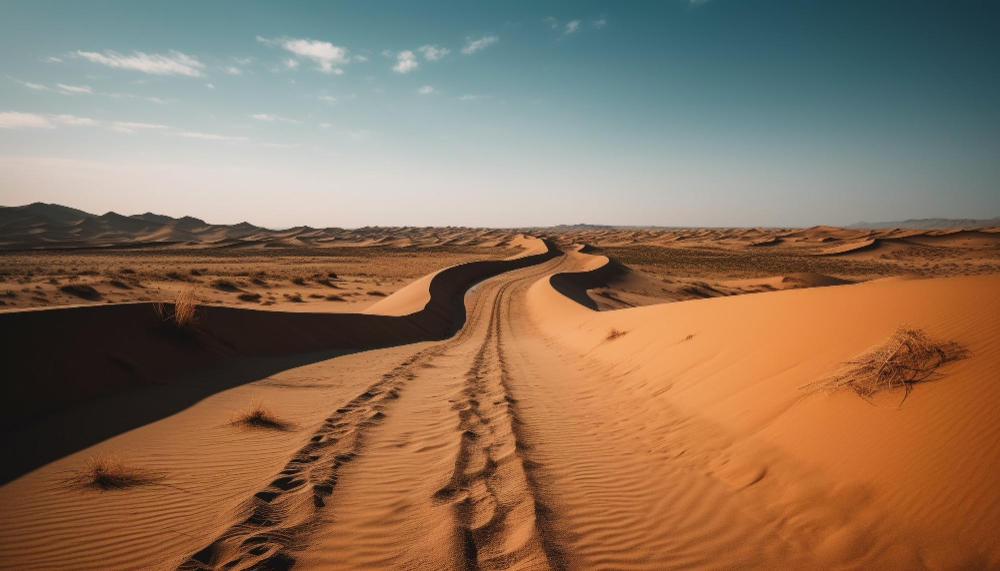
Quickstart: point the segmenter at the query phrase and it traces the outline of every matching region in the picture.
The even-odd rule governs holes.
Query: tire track
[[[551,514],[538,500],[536,477],[532,472],[533,465],[523,457],[527,447],[520,430],[517,403],[510,392],[510,380],[503,354],[501,318],[510,288],[519,282],[511,281],[501,285],[494,300],[486,335],[474,358],[461,393],[464,399],[453,407],[458,411],[461,442],[450,482],[435,494],[435,500],[454,503],[461,565],[470,570],[519,568],[524,569],[563,569],[565,559],[557,545],[550,523]]]
[[[325,507],[337,484],[341,468],[362,453],[367,434],[385,418],[387,409],[394,400],[398,399],[407,382],[416,378],[415,369],[429,362],[444,350],[444,346],[435,346],[418,352],[384,375],[363,392],[331,414],[268,485],[254,494],[238,508],[236,522],[211,543],[190,557],[177,568],[183,571],[198,571],[219,569],[284,571],[291,568],[296,562],[295,552],[304,547],[306,537],[316,526],[320,510]]]

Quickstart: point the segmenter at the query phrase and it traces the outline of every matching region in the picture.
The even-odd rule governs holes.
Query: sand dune
[[[356,313],[297,313],[203,306],[196,341],[165,338],[150,304],[120,304],[0,313],[4,355],[20,384],[10,385],[4,433],[5,481],[0,494],[7,516],[0,524],[0,568],[21,569],[952,569],[1000,567],[993,530],[1000,526],[998,402],[991,385],[1000,364],[1000,278],[991,268],[994,234],[860,231],[820,227],[803,231],[751,229],[633,231],[601,229],[549,234],[548,241],[489,231],[346,231],[332,240],[354,244],[483,244],[521,248],[515,258],[458,264],[435,271]],[[901,325],[922,330],[932,339],[957,342],[969,353],[915,386],[901,406],[898,390],[867,401],[847,389],[827,394],[805,389],[891,337]],[[813,253],[866,240],[888,241],[926,257],[950,247],[966,265],[954,271],[988,275],[899,279],[856,278],[855,267],[875,274],[885,266]],[[79,484],[89,457],[123,453],[127,466],[155,477],[142,486],[101,492]],[[264,404],[273,425],[231,422],[253,400]],[[314,240],[316,232],[302,227],[266,240]],[[627,264],[611,254],[620,251],[640,262]],[[742,270],[745,256],[754,256],[753,273]],[[750,244],[774,239],[765,249]]]

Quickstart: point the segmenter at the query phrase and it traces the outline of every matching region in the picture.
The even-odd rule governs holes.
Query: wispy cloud
[[[397,55],[397,60],[395,65],[391,69],[399,73],[407,73],[416,69],[419,67],[419,63],[416,58],[415,54],[409,50],[399,51]]]
[[[66,125],[79,126],[95,126],[100,125],[98,121],[88,118],[78,117],[67,114],[62,114],[58,115],[54,115],[50,116],[50,119]]]
[[[458,98],[462,101],[472,101],[484,99],[485,97],[481,95],[469,94],[464,94]]]
[[[604,17],[600,17],[600,18],[592,20],[591,25],[596,29],[601,29],[607,25],[607,21]]]
[[[551,16],[550,16],[544,19],[544,21],[553,29],[557,29],[560,25],[559,21],[555,18]]]
[[[277,46],[298,56],[312,60],[318,65],[317,69],[324,73],[343,74],[341,66],[349,63],[348,50],[343,47],[333,45],[332,43],[304,38],[290,38],[286,37],[269,39],[258,36],[257,41],[270,46]]]
[[[424,85],[417,90],[417,93],[421,95],[427,95],[432,94],[437,92],[432,86],[428,85]]]
[[[230,75],[238,75],[242,74],[242,70],[238,67],[234,66],[228,66],[224,68],[225,73],[229,74]]]
[[[427,61],[437,61],[450,54],[450,50],[447,48],[443,48],[436,45],[425,45],[418,48],[418,51],[422,53]]]
[[[233,136],[187,131],[178,131],[176,135],[183,137],[203,140],[218,141],[243,142],[247,142],[251,140],[250,138],[239,136]]]
[[[148,54],[136,51],[131,55],[125,55],[109,50],[102,53],[78,51],[74,55],[94,62],[114,68],[133,70],[155,75],[180,75],[196,77],[200,77],[204,75],[201,70],[205,67],[199,60],[172,49],[168,55],[156,54]]]
[[[318,99],[329,104],[333,104],[336,103],[337,99],[336,97],[329,95],[320,95],[322,96],[318,96]]]
[[[284,65],[289,69],[297,69],[301,63],[299,61],[293,58],[289,58],[284,60]]]
[[[565,27],[564,35],[569,35],[574,33],[578,31],[580,27],[581,21],[579,20],[574,20],[567,23]]]
[[[211,83],[206,83],[206,87],[211,90],[214,90],[215,88],[215,86]]]
[[[371,132],[365,129],[357,129],[355,130],[345,131],[341,131],[337,132],[337,135],[357,140],[360,139],[365,139],[371,137]]]
[[[50,56],[42,59],[43,62],[50,63],[62,63],[63,59],[54,56]]]
[[[17,78],[7,75],[6,77],[10,80],[22,85],[31,89],[38,90],[50,91],[50,88],[42,84],[33,83],[21,80]]]
[[[89,86],[75,86],[58,83],[56,86],[61,91],[68,94],[74,93],[78,93],[93,94],[93,89]]]
[[[303,123],[301,121],[284,117],[277,115],[260,113],[251,115],[251,119],[252,118],[259,121],[272,122],[278,121],[299,124]]]
[[[125,122],[117,121],[112,123],[111,129],[126,134],[132,134],[139,130],[165,130],[169,128],[166,125],[137,122]]]
[[[73,126],[97,126],[101,123],[93,119],[75,116],[68,114],[57,114],[41,115],[32,113],[10,112],[2,112],[0,115],[0,129],[12,129],[31,128],[54,129],[56,123]]]
[[[466,55],[471,55],[499,41],[498,36],[485,36],[481,38],[474,40],[467,38],[467,45],[461,49],[462,53]]]
[[[147,100],[154,103],[164,105],[162,104],[167,104],[171,103],[171,100],[163,99],[158,97],[150,96],[151,97],[146,97],[146,101]]]

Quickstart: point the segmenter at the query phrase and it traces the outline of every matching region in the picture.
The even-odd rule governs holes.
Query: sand
[[[355,313],[253,310],[233,304],[200,307],[196,342],[173,340],[140,325],[150,318],[150,303],[100,304],[0,313],[5,342],[4,363],[23,381],[8,384],[9,398],[19,403],[4,426],[5,479],[0,488],[0,569],[963,569],[1000,567],[994,530],[1000,527],[1000,397],[993,389],[1000,362],[1000,276],[995,232],[878,231],[819,228],[803,230],[582,231],[510,238],[488,262],[444,264]],[[916,384],[901,407],[896,393],[870,403],[848,390],[825,394],[801,389],[884,342],[901,326],[922,329],[931,339],[959,342],[970,354],[941,367],[934,381]],[[102,492],[80,482],[88,460],[116,454],[148,482]],[[266,428],[231,422],[255,400],[282,425]],[[135,368],[117,376],[106,355],[122,345]],[[840,246],[867,240],[893,245],[895,254]],[[46,361],[78,363],[77,368],[42,364]]]

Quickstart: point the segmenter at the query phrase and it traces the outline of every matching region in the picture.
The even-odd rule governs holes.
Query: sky
[[[928,217],[987,218],[1000,215],[1000,3],[987,1],[745,0],[414,2],[88,1],[0,1],[0,206],[49,201],[97,213],[193,215],[217,224],[245,221],[272,228],[381,225],[521,227],[579,223],[674,226],[803,226]]]

